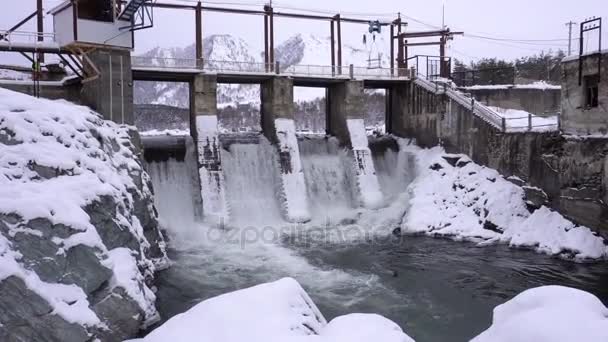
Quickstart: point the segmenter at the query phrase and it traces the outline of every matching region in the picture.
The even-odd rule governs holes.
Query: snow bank
[[[151,130],[140,132],[141,137],[142,136],[189,136],[190,134],[189,130],[174,129],[170,129],[160,130],[152,129],[154,130]]]
[[[524,291],[511,300],[495,308],[491,327],[470,342],[569,342],[574,341],[597,342],[608,341],[608,310],[596,296],[580,290],[558,286],[545,286]]]
[[[415,342],[412,338],[403,333],[402,329],[395,323],[377,314],[351,314],[343,316],[336,317],[326,326],[322,332],[323,341],[364,342],[378,341],[387,342]]]
[[[463,87],[463,89],[472,90],[495,89],[537,89],[542,90],[557,89],[558,91],[562,87],[558,85],[553,85],[548,83],[544,81],[538,81],[528,84],[520,84],[514,85],[510,84],[500,85],[476,85],[468,87]]]
[[[288,342],[292,341],[311,342],[414,342],[401,329],[397,324],[379,315],[367,314],[355,314],[337,317],[328,324],[313,302],[299,284],[293,278],[285,278],[275,282],[260,285],[215,297],[202,302],[186,312],[174,317],[142,339],[130,341],[149,342],[181,342],[202,341],[225,342]]]
[[[88,301],[91,295],[75,284],[64,284],[59,273],[59,283],[46,282],[31,268],[38,267],[50,274],[57,273],[44,268],[44,263],[54,262],[59,264],[76,246],[93,256],[93,260],[73,260],[71,266],[81,261],[80,268],[95,264],[100,267],[78,276],[84,279],[85,286],[92,277],[103,278],[105,273],[112,274],[112,287],[120,287],[138,303],[146,319],[154,319],[157,314],[154,305],[155,297],[144,281],[162,261],[148,258],[151,244],[144,234],[144,230],[157,229],[152,212],[151,192],[147,185],[147,176],[143,171],[130,136],[132,128],[105,121],[90,109],[67,102],[39,99],[0,88],[0,281],[14,275],[23,280],[27,288],[46,300],[57,314],[67,321],[87,326],[104,326]],[[48,249],[39,251],[41,260],[36,260],[23,248],[38,249],[37,243]],[[17,233],[39,238],[31,245],[26,245]],[[147,221],[145,229],[135,213],[147,213],[140,217]],[[57,251],[55,255],[43,255],[53,249]],[[118,248],[122,243],[134,249]],[[73,270],[65,269],[68,278]],[[39,222],[48,222],[48,228]]]
[[[506,127],[509,132],[523,132],[529,130],[529,124],[531,124],[531,131],[538,132],[554,131],[558,129],[558,116],[556,115],[548,117],[541,117],[523,110],[507,109],[489,106],[489,108],[493,110],[506,119]]]
[[[411,194],[410,209],[402,224],[402,231],[408,233],[421,233],[434,236],[443,236],[461,240],[468,240],[484,244],[498,242],[506,243],[514,247],[524,247],[533,248],[540,252],[576,259],[598,259],[608,256],[608,250],[603,239],[592,232],[589,228],[577,226],[560,215],[544,207],[531,213],[526,206],[524,189],[506,180],[495,170],[477,165],[464,155],[447,155],[442,148],[422,149],[400,141],[402,150],[414,152],[417,157],[417,177],[409,188]]]

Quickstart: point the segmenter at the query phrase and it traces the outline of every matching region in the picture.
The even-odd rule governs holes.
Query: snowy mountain
[[[283,70],[295,65],[322,65],[326,66],[331,64],[330,49],[330,38],[298,34],[276,46],[275,55]],[[204,58],[212,64],[217,61],[263,62],[263,52],[251,46],[245,40],[229,35],[212,35],[204,39]],[[135,82],[135,100],[137,104],[156,104],[187,108],[189,103],[189,92],[186,84],[165,82]],[[386,42],[380,38],[375,42],[368,36],[366,44],[356,47],[343,44],[343,66],[352,64],[358,67],[366,67],[370,65],[369,59],[380,59],[380,65],[386,68],[389,64],[389,56],[381,51],[388,51]],[[257,105],[260,101],[259,87],[255,85],[226,84],[218,86],[218,105],[222,107],[239,104],[250,103]],[[167,48],[154,48],[141,56],[163,58],[192,59],[195,55],[195,46],[194,44],[181,48],[177,47]],[[324,92],[319,89],[303,89],[296,92],[297,100],[302,101],[311,101],[323,96]],[[378,62],[372,62],[372,66],[377,66]]]

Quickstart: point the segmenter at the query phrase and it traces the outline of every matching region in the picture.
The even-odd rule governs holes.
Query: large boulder
[[[43,100],[0,89],[0,341],[115,341],[135,336],[141,327],[158,319],[151,283],[155,270],[166,265],[167,259],[153,204],[150,180],[142,167],[138,133],[131,127],[118,125],[104,120],[90,109],[62,101]]]

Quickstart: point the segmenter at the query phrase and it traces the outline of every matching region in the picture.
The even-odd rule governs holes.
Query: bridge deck
[[[152,67],[132,66],[133,80],[142,81],[190,82],[197,74],[213,74],[217,75],[218,83],[233,84],[258,84],[277,76],[287,76],[293,78],[295,86],[314,87],[326,87],[330,85],[343,82],[351,79],[350,75],[309,75],[286,72],[285,73],[263,72],[231,71],[209,71],[193,68],[174,68]],[[387,88],[393,85],[409,81],[410,77],[404,77],[358,76],[354,75],[352,79],[364,81],[365,86],[369,88]]]

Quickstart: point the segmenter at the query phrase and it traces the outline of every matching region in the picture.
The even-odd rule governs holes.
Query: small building
[[[608,50],[580,56],[566,57],[562,62],[562,105],[561,124],[562,130],[565,134],[580,135],[604,135],[608,137]]]
[[[120,123],[133,124],[133,87],[130,52],[134,47],[134,31],[151,27],[152,18],[150,10],[146,7],[151,0],[131,0],[127,1],[117,0],[66,0],[50,11],[53,16],[55,41],[60,49],[69,51],[77,61],[71,60],[81,69],[82,87],[81,94],[82,102],[103,115],[107,119]]]
[[[144,1],[129,1],[123,8],[121,0],[66,0],[48,12],[53,15],[55,40],[61,47],[82,46],[105,47],[133,49],[134,43],[131,20],[136,11]]]

